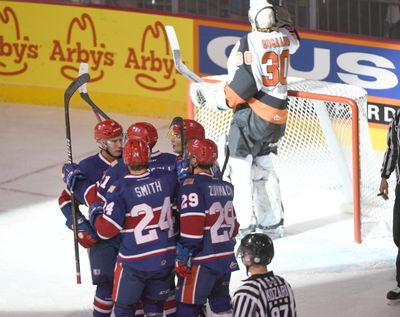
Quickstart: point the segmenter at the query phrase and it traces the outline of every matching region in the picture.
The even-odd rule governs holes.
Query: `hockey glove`
[[[104,203],[102,202],[96,202],[92,204],[91,204],[89,208],[89,220],[91,225],[95,228],[95,222],[98,216],[101,216],[104,212],[104,208],[103,210]]]
[[[78,219],[78,232],[77,236],[78,238],[78,242],[85,248],[90,248],[96,244],[98,240],[97,234],[96,233],[93,229],[88,220],[84,218],[80,218],[82,219]]]
[[[191,98],[195,106],[200,108],[205,107],[215,110],[225,110],[229,109],[229,108],[226,102],[226,97],[225,93],[224,88],[227,84],[224,82],[210,83],[201,83],[190,83],[190,92]]]
[[[176,256],[175,265],[176,273],[180,276],[184,278],[185,278],[191,275],[192,259],[193,250],[187,248],[178,242],[176,246]]]
[[[182,160],[178,160],[176,164],[177,176],[178,180],[181,182],[187,178],[190,174],[190,164],[188,159],[180,159]]]
[[[78,164],[72,163],[65,163],[62,169],[63,179],[65,183],[68,190],[70,191],[74,189],[76,181],[80,179],[85,179],[85,176],[80,169]]]
[[[287,7],[283,6],[274,6],[275,12],[276,10],[277,27],[280,28],[285,26],[286,25],[292,26],[293,24],[293,20],[292,20],[289,12]]]
[[[85,248],[90,248],[96,244],[98,240],[97,234],[96,233],[93,229],[88,220],[79,212],[78,214],[77,212],[77,220],[78,242]],[[66,224],[70,229],[73,229],[72,222],[72,215],[71,213],[71,217],[68,218]]]

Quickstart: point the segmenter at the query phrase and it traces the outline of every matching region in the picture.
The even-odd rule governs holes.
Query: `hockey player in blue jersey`
[[[239,226],[236,220],[232,202],[234,195],[234,190],[232,184],[212,177],[211,168],[218,156],[216,143],[207,139],[199,140],[193,139],[187,144],[187,149],[192,175],[184,180],[178,195],[178,202],[180,230],[180,238],[177,244],[176,265],[176,271],[178,275],[177,297],[177,316],[186,317],[199,316],[202,306],[208,301],[211,309],[215,316],[231,316],[231,307],[229,291],[230,276],[232,271],[239,270],[234,253],[235,239]]]
[[[182,146],[181,136],[180,131],[180,126],[176,124],[172,124],[169,131],[168,136],[171,142],[173,152],[178,155],[177,160],[176,167],[178,178],[181,182],[190,174],[189,169],[189,162],[187,159],[183,159]],[[205,138],[205,131],[203,126],[198,122],[194,120],[188,119],[183,119],[183,126],[184,144],[186,144],[193,139],[197,139],[200,140]],[[217,178],[221,178],[221,171],[216,160],[211,169],[212,175]]]
[[[158,169],[170,171],[175,171],[176,155],[170,153],[162,152],[158,150],[153,150],[158,140],[158,133],[155,127],[151,123],[145,122],[138,122],[129,126],[126,133],[128,140],[144,140],[148,145],[150,150],[149,169],[151,171]],[[129,170],[122,157],[118,161],[114,161],[112,165],[106,170],[102,179],[97,188],[97,196],[101,198],[104,202],[106,193],[109,187],[118,180],[129,174]],[[171,295],[165,303],[164,310],[166,317],[175,317],[176,305],[174,293],[171,293]],[[142,316],[143,309],[141,303],[139,303],[136,308],[135,316],[137,317]]]
[[[159,150],[153,150],[158,140],[158,133],[156,129],[151,123],[145,122],[138,122],[129,126],[126,133],[127,139],[143,140],[148,143],[151,153],[149,163],[149,170],[162,169],[171,171],[175,170],[176,159],[176,155],[169,153],[160,152]],[[111,185],[129,173],[129,170],[122,157],[117,160],[113,161],[103,174],[103,176],[99,182],[94,186],[90,179],[78,180],[79,186],[79,194],[83,195],[83,199],[88,206],[99,201],[105,201],[105,196],[108,189]],[[175,301],[174,294],[171,294],[171,296],[165,304],[165,311],[166,317],[174,317],[176,304]],[[143,316],[143,310],[140,303],[138,304],[135,316],[139,317]],[[118,252],[116,250],[115,255],[116,256]]]
[[[173,270],[175,255],[176,234],[174,230],[174,223],[172,207],[176,192],[177,179],[175,173],[163,170],[155,170],[151,173],[148,168],[150,155],[147,143],[142,140],[130,140],[125,144],[123,154],[124,162],[128,165],[130,173],[109,187],[106,196],[106,202],[104,207],[92,205],[90,210],[91,216],[90,220],[101,238],[108,239],[120,234],[121,238],[121,244],[115,271],[113,298],[115,305],[114,312],[116,317],[122,317],[135,316],[135,305],[142,299],[145,313],[149,316],[163,316],[163,303],[167,299],[174,277]]]
[[[172,171],[175,169],[176,155],[168,153],[153,149],[158,140],[158,134],[156,128],[151,124],[147,122],[138,122],[128,127],[127,133],[128,139],[142,139],[146,141],[149,145],[151,151],[151,155],[149,163],[149,168],[151,172],[155,169],[162,169]]]
[[[190,140],[195,139],[205,139],[205,132],[204,128],[201,124],[194,120],[188,119],[183,119],[183,126],[184,144],[187,144]],[[180,159],[183,155],[182,150],[182,146],[180,126],[174,123],[170,125],[170,129],[168,133],[168,137],[171,142],[172,150],[175,154],[177,154]]]
[[[138,122],[131,125],[127,130],[127,134],[128,140],[136,139],[137,140],[143,140],[148,143],[151,153],[149,164],[150,171],[157,169],[162,169],[172,171],[175,169],[176,159],[176,155],[170,153],[162,152],[158,150],[153,150],[158,140],[158,133],[155,127],[151,123],[145,122]],[[122,158],[113,163],[111,167],[106,171],[101,181],[97,190],[99,192],[96,194],[104,199],[104,195],[107,191],[108,187],[117,180],[125,176],[129,171],[129,170]]]
[[[87,204],[88,195],[96,186],[96,182],[101,179],[105,170],[117,159],[122,156],[122,149],[123,129],[118,123],[112,120],[105,120],[95,125],[94,132],[95,139],[100,149],[100,152],[81,161],[77,164],[65,164],[63,168],[64,180],[68,188],[63,191],[59,199],[60,208],[67,220],[66,224],[68,228],[72,229],[72,222],[71,199],[69,189],[73,188],[76,199],[80,204]],[[78,241],[84,247],[89,248],[89,255],[92,277],[92,281],[96,286],[93,315],[95,317],[107,317],[111,315],[113,304],[111,299],[113,283],[113,273],[116,255],[118,249],[119,241],[104,241],[99,239],[88,221],[76,207],[77,213],[77,219]],[[93,184],[87,188],[86,183]]]

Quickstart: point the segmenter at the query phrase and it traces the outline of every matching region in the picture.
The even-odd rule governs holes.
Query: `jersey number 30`
[[[262,58],[262,65],[265,65],[266,69],[266,75],[262,76],[263,83],[265,87],[277,86],[279,83],[283,85],[287,85],[287,79],[289,59],[289,50],[283,50],[280,55],[273,51],[269,51],[264,54]]]

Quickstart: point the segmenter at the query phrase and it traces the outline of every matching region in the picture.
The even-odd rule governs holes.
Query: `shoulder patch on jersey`
[[[194,178],[189,178],[185,179],[182,185],[184,186],[187,185],[192,185],[194,182]]]
[[[113,193],[116,187],[117,186],[111,185],[107,191],[109,193]]]

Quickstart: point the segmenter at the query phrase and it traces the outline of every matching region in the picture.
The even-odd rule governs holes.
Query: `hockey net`
[[[380,180],[380,157],[373,149],[368,128],[367,111],[367,92],[355,86],[294,78],[290,78],[288,104],[289,113],[285,136],[281,139],[278,149],[278,155],[273,160],[281,185],[282,200],[285,210],[285,224],[290,226],[290,219],[295,223],[317,223],[315,219],[328,218],[339,223],[344,216],[353,213],[354,225],[354,240],[359,243],[366,238],[391,236],[391,220],[393,201],[385,202],[381,197],[377,197]],[[189,98],[188,106],[189,116],[194,118],[202,124],[206,131],[206,136],[219,144],[228,132],[232,116],[232,111],[219,111],[206,108],[194,108]]]

